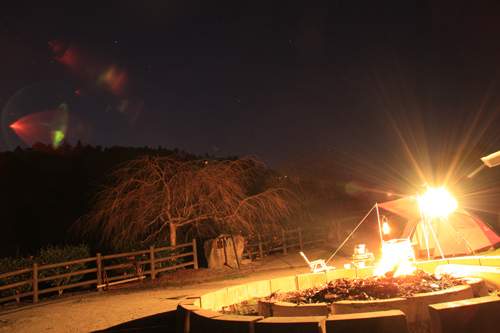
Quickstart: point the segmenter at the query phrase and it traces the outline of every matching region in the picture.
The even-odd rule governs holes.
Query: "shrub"
[[[17,254],[16,257],[9,257],[0,259],[0,274],[8,273],[23,270],[29,268],[31,268],[34,261],[31,257],[21,257]],[[33,276],[32,272],[27,272],[25,273],[17,274],[9,276],[4,278],[0,278],[0,286],[4,286],[6,285],[13,284],[24,281],[32,280]],[[1,298],[18,295],[32,291],[33,286],[32,282],[27,284],[3,290],[0,291],[0,296]]]
[[[68,265],[63,265],[47,269],[44,269],[43,266],[53,264],[62,263],[75,260],[89,258],[91,257],[90,251],[88,245],[81,245],[75,246],[71,245],[57,246],[48,245],[47,247],[39,250],[36,260],[39,266],[39,278],[43,278],[48,277],[81,271],[86,269],[89,263],[76,263]],[[82,275],[77,275],[46,281],[50,286],[55,287],[75,283],[81,280],[84,276],[83,273]]]
[[[257,233],[246,233],[240,232],[240,234],[245,240],[245,245],[249,250],[247,251],[257,251],[259,242],[262,244],[262,249],[264,254],[267,255],[275,251],[275,248],[279,248],[283,246],[282,237],[282,233],[281,229],[277,229],[272,232],[259,234]],[[254,256],[259,258],[259,253]]]
[[[109,259],[109,263],[106,264],[107,266],[123,264],[130,264],[132,265],[126,267],[114,269],[111,273],[112,274],[106,273],[111,276],[128,275],[135,275],[135,267],[131,264],[139,263],[138,264],[140,270],[141,268],[141,262],[148,261],[150,260],[150,253],[142,253],[144,254],[134,255],[128,257],[124,257]],[[139,252],[145,250],[149,250],[150,246],[155,246],[155,248],[161,248],[170,246],[170,242],[166,241],[150,241],[152,242],[136,243],[132,244],[128,243],[116,244],[111,250],[112,254]],[[158,259],[172,256],[181,253],[182,249],[172,249],[168,250],[160,251],[155,252],[155,259]],[[155,269],[170,267],[182,263],[182,258],[166,260],[155,264]],[[165,272],[158,272],[157,275],[163,275]]]
[[[175,258],[173,259],[167,260],[155,263],[155,270],[167,267],[171,267],[183,263],[184,259],[182,258]],[[159,251],[155,252],[155,259],[166,258],[174,255],[181,254],[184,248],[178,248],[174,249]],[[161,248],[170,246],[169,242],[163,241],[165,242],[156,242],[155,248]],[[157,272],[157,275],[160,276],[166,273],[166,270],[161,272]]]

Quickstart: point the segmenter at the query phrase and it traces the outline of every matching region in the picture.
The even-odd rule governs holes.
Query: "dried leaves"
[[[285,293],[278,291],[265,298],[266,301],[277,301],[288,302],[298,304],[304,304],[324,302],[330,303],[345,300],[369,300],[386,299],[400,297],[409,297],[416,294],[431,292],[450,288],[454,286],[462,284],[461,279],[446,275],[437,275],[428,273],[422,270],[417,270],[414,274],[397,277],[381,277],[343,278],[331,281],[325,285],[318,286],[318,287],[295,291]]]

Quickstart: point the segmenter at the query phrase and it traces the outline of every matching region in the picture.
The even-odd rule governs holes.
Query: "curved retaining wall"
[[[471,286],[467,285],[460,285],[448,289],[429,293],[424,293],[406,298],[396,298],[385,300],[361,301],[341,301],[332,303],[331,308],[332,315],[339,314],[357,313],[392,310],[401,310],[405,315],[409,327],[418,327],[421,331],[429,330],[430,326],[430,319],[428,305],[447,302],[456,301],[474,298]]]
[[[224,315],[218,311],[225,305],[238,303],[252,297],[267,296],[278,290],[286,292],[295,290],[311,288],[318,283],[324,284],[328,281],[344,277],[360,277],[373,275],[373,267],[342,269],[330,271],[325,273],[307,274],[255,282],[244,285],[235,286],[206,294],[197,296],[193,296],[179,303],[177,310],[177,332],[218,332],[261,333],[268,332],[277,333],[284,332],[289,333],[311,331],[319,332],[336,332],[346,330],[354,332],[431,332],[427,324],[423,327],[408,326],[409,319],[402,310],[392,310],[367,312],[335,314],[331,315],[282,317],[244,316]],[[495,325],[500,326],[500,319],[498,315],[500,308],[500,297],[477,297],[478,302],[451,301],[434,305],[430,319],[430,323],[433,332],[442,332],[446,331],[447,326],[465,320],[464,325],[472,323],[477,330]],[[490,265],[494,264],[500,266],[500,257],[468,257],[417,263],[418,267],[432,273],[438,266],[451,264],[470,265],[477,265],[486,262]],[[453,323],[439,319],[451,308],[457,316]],[[482,314],[481,320],[469,314],[470,313]],[[472,297],[471,287],[466,288],[470,293],[467,297]],[[485,319],[484,312],[493,314]],[[462,309],[467,315],[459,315]],[[497,278],[500,284],[500,274],[492,280]],[[426,309],[430,308],[429,304],[425,304]],[[477,308],[482,310],[478,313]]]

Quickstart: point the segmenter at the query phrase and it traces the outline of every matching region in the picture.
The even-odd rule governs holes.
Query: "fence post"
[[[261,240],[261,236],[262,235],[258,234],[259,245],[259,249],[260,259],[263,259],[263,249]]]
[[[101,259],[101,255],[102,254],[98,253],[96,255],[96,259],[97,277],[97,286],[102,285],[102,274]],[[101,293],[102,289],[101,287],[97,287],[97,291]]]
[[[33,303],[37,303],[38,301],[38,269],[37,264],[35,261],[33,264]]]
[[[150,253],[149,252],[150,259],[150,268],[151,274],[150,272],[151,279],[155,279],[155,258],[154,249],[154,245],[153,245],[149,247]]]
[[[303,247],[302,236],[301,228],[299,226],[298,230],[299,238],[299,243],[300,251],[303,251]]]
[[[283,247],[284,255],[288,254],[287,253],[286,239],[286,235],[284,229],[282,229],[283,245]]]
[[[198,269],[198,263],[197,250],[196,239],[193,239],[192,245],[193,251],[193,257],[194,265],[194,269]]]

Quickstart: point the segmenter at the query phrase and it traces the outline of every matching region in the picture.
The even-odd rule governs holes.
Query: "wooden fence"
[[[0,298],[0,303],[14,299],[18,300],[23,297],[32,296],[34,303],[38,302],[39,295],[56,291],[60,293],[66,289],[95,284],[100,292],[103,287],[142,279],[149,274],[151,279],[155,279],[156,273],[193,265],[196,270],[198,267],[198,263],[196,247],[196,240],[194,239],[191,243],[187,243],[178,245],[160,248],[155,248],[152,246],[147,250],[102,256],[98,253],[95,257],[82,259],[66,262],[40,266],[36,263],[33,263],[33,267],[13,272],[5,273],[0,275],[0,279],[22,274],[28,274],[32,276],[32,279],[11,284],[0,286],[0,291],[32,284],[32,291],[7,297]],[[95,267],[70,273],[55,275],[43,278],[39,278],[39,272],[43,270],[64,266],[68,266],[83,263],[95,263]],[[86,274],[95,275],[95,279],[88,279],[84,281],[50,288],[39,289],[39,283]],[[177,249],[191,247],[193,251],[182,253],[160,258],[155,258],[155,253],[165,251]],[[119,269],[130,269],[131,267],[134,271],[134,278],[129,275],[108,276],[108,271]],[[192,255],[193,260],[175,265],[162,267],[163,262],[169,260],[175,260]],[[133,262],[112,265],[110,261],[119,258],[124,258],[132,260]],[[137,256],[146,258],[144,260],[134,260]],[[160,267],[155,269],[155,265]]]
[[[275,235],[257,235],[247,240],[243,254],[243,258],[248,258],[257,257],[263,258],[265,254],[268,255],[272,252],[281,251],[285,254],[290,250],[296,248],[303,250],[304,246],[312,245],[320,243],[327,243],[327,234],[324,228],[320,227],[305,229],[300,228],[293,230],[282,230],[281,239]]]
[[[178,245],[160,248],[151,247],[146,250],[102,256],[99,253],[94,257],[59,263],[39,266],[37,263],[33,263],[33,267],[8,273],[0,274],[0,279],[23,274],[27,274],[30,278],[20,282],[0,286],[0,291],[32,284],[32,291],[0,298],[0,303],[11,300],[32,296],[33,302],[38,302],[39,295],[52,292],[62,293],[63,290],[78,287],[96,285],[97,291],[102,291],[102,288],[118,284],[140,280],[149,275],[151,279],[155,279],[156,273],[188,266],[198,269],[198,262],[196,246],[196,239],[191,242]],[[282,230],[281,237],[274,235],[258,235],[247,239],[247,243],[244,249],[243,258],[262,257],[278,250],[286,254],[290,250],[296,248],[302,250],[306,246],[327,242],[327,236],[324,227],[305,229],[298,229],[286,231]],[[89,263],[94,267],[69,273],[61,274],[45,277],[40,277],[40,271],[83,263]],[[84,281],[40,289],[39,287],[48,284],[45,282],[82,275],[87,275]],[[191,248],[191,252],[186,252],[160,258],[155,258],[155,253],[164,251],[173,250],[182,248]],[[163,262],[169,260],[175,260],[192,255],[192,261],[161,267]],[[134,272],[132,278],[130,274],[110,276],[109,272],[121,269],[127,269]],[[126,263],[113,264],[113,261],[122,258],[131,259]],[[143,256],[140,260],[134,258]]]

